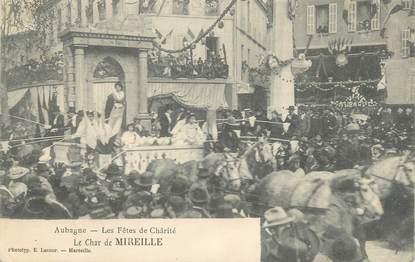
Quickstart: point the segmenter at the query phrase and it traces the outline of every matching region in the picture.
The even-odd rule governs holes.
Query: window
[[[205,15],[218,15],[219,11],[219,1],[217,0],[205,0]]]
[[[99,20],[105,20],[106,16],[106,5],[105,0],[99,0],[97,3],[98,10]]]
[[[375,0],[376,4],[376,7],[372,6],[372,8],[376,8],[375,13],[372,17],[371,22],[371,30],[379,30],[380,28],[380,18],[379,20],[380,14],[380,0]]]
[[[62,28],[62,10],[59,8],[57,12],[57,17],[58,21],[57,23],[58,31],[60,32]]]
[[[247,64],[250,65],[251,59],[250,60],[251,52],[251,51],[248,47],[247,52]]]
[[[404,9],[410,9],[411,7],[411,0],[402,0],[402,5]]]
[[[94,16],[93,18],[94,14],[93,7],[94,0],[88,0],[88,5],[85,10],[88,23],[89,24],[93,24],[94,22]]]
[[[315,13],[316,27],[316,33],[328,33],[329,31],[329,5],[318,5],[320,6],[315,6],[315,10],[316,14]]]
[[[329,33],[336,33],[337,31],[337,5],[336,3],[332,3],[330,4],[329,5]]]
[[[82,2],[84,1],[80,0],[77,0],[77,16],[76,20],[79,26],[80,25],[81,25],[83,21],[82,20],[82,13],[83,9]]]
[[[189,13],[188,7],[190,0],[173,0],[173,14],[182,15],[188,15]]]
[[[218,54],[218,37],[206,37],[206,56],[208,59]]]
[[[70,26],[72,22],[72,10],[71,1],[68,1],[67,5],[66,9],[67,7],[67,22],[66,22],[68,26]]]
[[[356,6],[357,8],[356,2],[352,1],[351,1],[349,5],[348,16],[348,31],[352,32],[355,31],[356,31]]]
[[[315,6],[313,5],[309,6],[307,6],[307,34],[314,34],[315,32]]]
[[[410,29],[405,29],[401,31],[401,55],[404,59],[405,58],[410,56]]]
[[[139,12],[140,14],[151,13],[155,13],[155,6],[156,0],[140,0],[139,5]]]
[[[375,30],[379,30],[380,24],[379,14],[380,14],[380,0],[371,0],[369,1],[354,1],[350,2],[349,10],[349,14],[348,21],[349,19],[348,31],[362,31]]]
[[[119,14],[120,10],[120,0],[113,0],[112,2],[112,6],[113,14],[114,16]]]

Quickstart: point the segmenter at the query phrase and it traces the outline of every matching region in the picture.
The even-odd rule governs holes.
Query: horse
[[[239,166],[239,171],[241,179],[247,181],[257,181],[272,172],[272,162],[274,159],[273,152],[273,148],[270,144],[265,141],[259,141],[252,145],[239,157],[240,161]]]
[[[160,185],[159,191],[164,194],[168,194],[169,187],[176,178],[179,177],[184,178],[187,182],[190,185],[198,181],[198,174],[200,165],[207,169],[210,174],[215,176],[216,180],[221,180],[221,190],[240,191],[240,179],[237,167],[238,159],[226,153],[210,153],[205,158],[200,161],[191,160],[180,164],[170,159],[164,159],[152,160],[145,171],[151,172]]]
[[[284,170],[274,172],[261,179],[256,186],[255,191],[258,196],[258,202],[256,206],[259,210],[261,216],[266,209],[277,206],[281,206],[284,208],[296,208],[303,211],[311,229],[316,232],[322,241],[322,251],[327,249],[327,242],[324,241],[327,232],[332,228],[339,228],[347,233],[356,237],[361,244],[362,254],[366,255],[364,235],[358,234],[362,224],[378,219],[383,215],[383,209],[379,198],[374,191],[368,180],[361,177],[360,173],[352,170],[335,173],[327,172],[312,172],[304,176],[296,175],[292,172],[288,170]]]
[[[378,221],[371,223],[365,227],[367,233],[370,238],[387,238],[389,244],[398,250],[407,244],[409,244],[413,241],[412,237],[412,233],[414,229],[414,192],[415,172],[414,170],[415,162],[411,152],[407,152],[400,156],[396,156],[383,159],[376,162],[365,171],[365,175],[373,177],[377,184],[379,189],[379,195],[385,210],[384,216]]]

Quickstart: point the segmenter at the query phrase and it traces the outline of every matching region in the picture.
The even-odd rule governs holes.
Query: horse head
[[[258,142],[253,148],[255,159],[256,162],[259,163],[267,163],[273,159],[273,153],[272,146],[268,143],[265,141],[260,141],[262,142]]]
[[[223,178],[226,182],[226,183],[230,190],[235,191],[239,191],[241,186],[241,179],[239,171],[239,159],[230,155],[226,154],[223,154],[225,158],[223,162],[218,165],[214,173],[217,176]]]
[[[332,187],[333,191],[339,195],[341,199],[345,201],[352,210],[352,214],[357,214],[359,219],[363,223],[365,223],[379,219],[383,215],[384,211],[379,197],[376,192],[377,192],[377,186],[374,180],[369,178],[363,177],[359,175],[347,175],[334,179],[332,183]]]

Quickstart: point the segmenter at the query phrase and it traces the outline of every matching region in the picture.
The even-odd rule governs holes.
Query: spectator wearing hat
[[[167,202],[166,203],[165,207],[167,215],[170,218],[175,218],[182,217],[184,216],[187,209],[187,203],[184,198],[181,197],[176,195],[172,195],[174,196],[169,197]]]
[[[305,172],[304,171],[301,167],[301,160],[299,155],[297,154],[293,154],[295,155],[290,156],[287,163],[288,167],[288,169],[294,173],[294,174],[299,176],[300,177],[305,176]]]
[[[76,131],[82,119],[81,116],[77,115],[77,114],[74,107],[70,107],[67,113],[68,121],[65,127],[69,129],[71,134],[77,133],[76,132]]]
[[[185,218],[193,218],[197,217],[202,218],[210,218],[210,215],[206,208],[209,202],[210,197],[209,196],[208,190],[204,187],[200,185],[196,185],[192,186],[189,192],[189,199],[191,203],[191,207],[180,217]]]
[[[231,116],[227,120],[223,125],[222,131],[219,136],[218,141],[219,139],[219,144],[223,149],[225,151],[236,152],[239,148],[240,140],[238,135],[237,132],[240,132],[241,126],[241,125],[237,123],[235,118]]]
[[[310,132],[311,118],[309,111],[303,106],[299,106],[298,108],[299,118],[299,125],[298,123],[299,130],[298,135],[302,137],[308,137]]]
[[[64,134],[65,130],[65,124],[64,117],[61,113],[59,107],[54,110],[53,112],[53,116],[51,124],[51,129],[49,134],[52,136],[61,136]]]
[[[29,190],[29,193],[33,193],[40,194],[44,196],[55,199],[56,197],[53,188],[47,179],[43,177],[32,174],[29,169],[19,166],[10,168],[8,173],[9,185],[13,183],[21,182],[27,185]]]
[[[284,131],[282,123],[281,114],[280,114],[275,110],[271,112],[271,117],[270,121],[271,123],[269,124],[270,136],[272,138],[280,138],[282,135]]]
[[[328,243],[328,250],[324,252],[331,261],[336,262],[360,262],[365,261],[358,243],[357,240],[347,234],[343,231],[336,230],[336,234],[331,238],[326,238],[326,242]]]
[[[167,107],[165,112],[159,116],[159,121],[161,129],[160,132],[160,136],[163,137],[167,137],[171,136],[170,131],[171,133],[172,127],[172,113],[173,111],[171,107]]]
[[[170,183],[168,190],[168,195],[171,196],[178,196],[183,198],[184,199],[187,195],[189,188],[188,180],[181,176],[176,176],[174,180]]]
[[[263,223],[262,228],[265,232],[261,234],[263,242],[261,255],[262,257],[261,261],[271,262],[275,261],[279,262],[294,261],[306,261],[305,259],[308,248],[307,244],[297,238],[292,234],[293,230],[291,229],[294,218],[287,215],[284,209],[280,207],[275,207],[268,210],[264,213],[265,222]]]

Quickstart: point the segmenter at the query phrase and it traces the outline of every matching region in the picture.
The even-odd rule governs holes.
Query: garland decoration
[[[167,49],[163,48],[160,44],[155,41],[153,41],[154,47],[159,50],[168,53],[172,54],[175,53],[180,53],[185,51],[191,48],[198,43],[204,38],[210,34],[211,32],[225,16],[231,9],[233,6],[237,1],[238,0],[232,0],[228,5],[222,12],[218,18],[215,21],[206,31],[199,35],[191,42],[182,48],[178,49]]]

